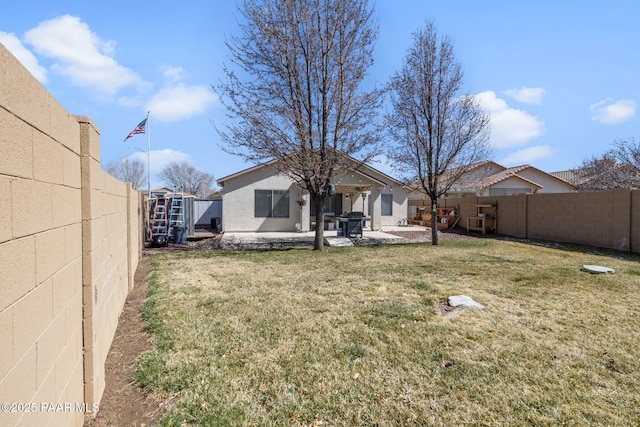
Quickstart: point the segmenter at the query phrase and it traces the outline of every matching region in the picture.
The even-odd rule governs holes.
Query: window
[[[391,194],[382,194],[381,202],[381,215],[384,216],[392,216],[393,214],[393,195]]]
[[[260,217],[289,218],[289,190],[255,190],[255,217]]]
[[[333,196],[330,196],[326,199],[323,211],[325,213],[340,215],[342,212],[342,199],[343,193],[337,193]],[[315,217],[315,208],[313,203],[311,203],[310,210],[310,216]]]
[[[532,193],[530,188],[489,188],[489,196],[498,196],[509,195],[528,194]]]

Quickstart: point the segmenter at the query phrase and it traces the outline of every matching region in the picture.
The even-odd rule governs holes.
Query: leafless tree
[[[375,119],[381,100],[381,91],[377,89],[367,91],[359,89],[368,69],[373,62],[372,54],[378,29],[372,17],[373,11],[366,0],[271,0],[267,1],[245,0],[240,10],[245,19],[240,36],[232,37],[228,43],[233,64],[239,68],[241,75],[226,67],[227,80],[215,87],[228,111],[230,120],[223,131],[218,129],[228,152],[240,155],[252,163],[276,158],[275,166],[309,192],[316,214],[315,250],[323,250],[323,206],[330,190],[331,179],[347,167],[346,156],[356,157],[365,163],[373,156],[380,133]]]
[[[387,116],[390,133],[397,143],[390,151],[390,156],[395,162],[396,168],[408,182],[413,182],[430,197],[432,206],[432,244],[438,245],[436,213],[437,199],[445,194],[456,181],[468,171],[469,166],[488,157],[490,151],[488,143],[489,119],[474,97],[462,94],[463,71],[461,65],[455,60],[452,40],[447,37],[439,37],[433,23],[428,22],[426,26],[413,34],[413,45],[409,50],[401,70],[393,75],[390,84],[390,89],[393,113]]]
[[[131,183],[133,188],[137,190],[143,189],[147,185],[146,168],[143,161],[127,158],[121,160],[108,163],[105,167],[105,171],[116,178],[122,181]]]
[[[584,160],[580,166],[574,172],[573,184],[581,191],[590,191],[607,190],[621,188],[640,187],[640,145],[633,140],[627,141],[619,140],[614,143],[613,148],[599,157],[595,156]]]
[[[640,142],[636,141],[632,138],[628,140],[618,140],[614,142],[614,147],[612,152],[618,160],[619,163],[629,165],[637,171],[640,171]]]
[[[165,183],[172,187],[182,187],[184,192],[190,193],[203,198],[210,190],[214,177],[211,175],[193,166],[188,162],[172,162],[163,168],[158,176],[165,181]]]

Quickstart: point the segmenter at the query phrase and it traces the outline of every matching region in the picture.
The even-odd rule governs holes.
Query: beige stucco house
[[[453,184],[445,196],[450,198],[515,195],[521,194],[566,193],[576,191],[576,187],[570,183],[558,177],[540,170],[529,165],[525,165],[508,168],[492,161],[484,161],[475,164]],[[413,184],[409,197],[409,205],[407,217],[413,219],[419,210],[425,206],[430,206],[430,201],[422,189]]]
[[[482,196],[495,196],[525,194],[562,193],[573,192],[577,189],[570,183],[559,178],[529,165],[524,165],[508,168],[491,161],[487,161],[476,164],[452,186],[447,194],[447,197]]]
[[[222,188],[222,229],[226,232],[245,232],[310,231],[314,226],[315,215],[308,193],[289,177],[279,172],[275,167],[276,159],[224,177],[217,180],[218,185]],[[368,218],[365,229],[379,230],[386,226],[397,225],[406,218],[408,202],[407,190],[401,182],[369,166],[353,160],[353,168],[335,177],[332,183],[335,185],[336,195],[327,200],[324,211],[327,218],[323,227],[331,230],[334,225],[329,219],[347,212],[358,211]]]

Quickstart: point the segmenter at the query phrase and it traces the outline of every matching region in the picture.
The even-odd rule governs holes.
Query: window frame
[[[254,218],[290,218],[290,190],[276,190],[254,189]],[[265,203],[268,198],[269,202]]]
[[[393,194],[389,193],[386,193],[381,195],[381,216],[393,216],[393,200],[394,202]],[[388,210],[385,210],[385,203],[389,204],[388,205]]]

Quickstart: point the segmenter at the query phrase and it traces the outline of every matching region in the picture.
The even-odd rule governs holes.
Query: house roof
[[[569,183],[577,182],[577,174],[575,170],[567,170],[565,171],[551,172],[550,175],[554,176],[557,178]]]
[[[504,181],[510,178],[515,178],[523,181],[539,189],[544,187],[537,183],[518,175],[518,172],[526,168],[527,167],[517,167],[515,168],[509,168],[497,173],[484,178],[480,180],[476,181],[476,187],[480,189],[485,189],[492,186]]]
[[[633,176],[637,177],[635,182],[640,182],[640,171],[633,166],[625,163],[616,163],[611,169],[583,168],[554,172],[551,175],[570,184],[575,188],[579,187],[583,189],[626,188],[626,184],[632,187],[636,186],[633,180]],[[606,185],[602,185],[608,181],[614,185],[611,188]],[[622,171],[622,176],[618,174]]]
[[[530,165],[521,165],[508,168],[491,161],[485,161],[472,165],[470,168],[450,189],[451,192],[463,192],[468,191],[473,192],[486,189],[506,180],[513,177],[525,182],[535,188],[540,189],[545,187],[533,179],[522,176],[524,171],[530,170],[566,185],[574,189],[576,188],[569,182],[558,176],[547,173]],[[492,173],[490,168],[482,169],[482,166],[493,165],[496,169],[503,169],[496,173]]]
[[[510,169],[518,169],[518,171],[521,171],[526,169],[530,169],[542,174],[546,175],[551,178],[560,182],[568,185],[575,189],[575,187],[570,180],[564,178],[553,173],[548,173],[541,170],[530,165],[523,165]]]
[[[151,189],[151,194],[161,194],[165,195],[167,194],[171,194],[175,191],[174,190],[167,187],[161,187],[163,188],[159,188],[152,190]],[[182,192],[184,198],[185,197],[189,197],[196,198],[197,196],[190,193],[184,192]]]
[[[474,163],[465,168],[466,170],[457,180],[452,186],[457,188],[471,186],[475,187],[478,181],[494,174],[493,169],[504,170],[507,168],[490,160]],[[450,171],[445,172],[442,177],[445,182],[451,180],[458,175],[461,168],[455,168]]]
[[[453,191],[457,191],[460,189],[475,188],[475,183],[493,174],[488,173],[489,167],[492,166],[497,169],[506,169],[505,167],[490,160],[486,160],[484,161],[478,162],[465,167],[466,171],[463,175],[459,177],[457,181],[453,186]],[[462,168],[453,168],[453,169],[445,171],[441,178],[441,182],[446,182],[452,179],[452,177],[457,175],[457,172]],[[407,185],[413,191],[423,192],[421,185],[418,179],[417,179]]]
[[[382,185],[386,185],[390,183],[397,185],[404,186],[404,184],[396,179],[366,164],[361,162],[346,154],[346,158],[351,162],[358,166],[352,170],[367,178]],[[273,159],[242,170],[218,179],[217,182],[222,187],[224,182],[261,169],[265,167],[272,166],[277,163],[278,159]],[[372,175],[379,175],[380,179]]]

